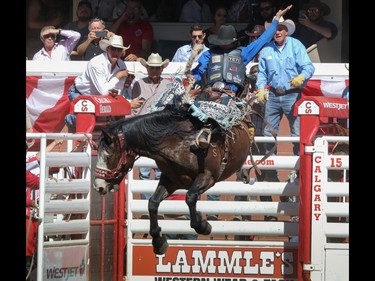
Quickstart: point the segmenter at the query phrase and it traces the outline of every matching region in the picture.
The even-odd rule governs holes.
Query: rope
[[[31,261],[29,270],[27,275],[26,276],[26,280],[28,280],[28,278],[29,278],[32,271],[33,263],[34,265],[35,251],[32,256],[32,260]]]

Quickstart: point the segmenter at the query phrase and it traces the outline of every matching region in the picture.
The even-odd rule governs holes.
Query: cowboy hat
[[[282,17],[281,16],[278,23],[279,25],[283,25],[287,28],[288,32],[288,36],[290,36],[294,33],[295,29],[295,25],[293,21],[289,19],[286,20]],[[265,28],[267,29],[271,24],[272,23],[265,22]]]
[[[310,8],[317,8],[323,12],[323,16],[329,15],[330,13],[330,9],[328,5],[324,3],[323,3],[319,0],[312,0],[308,2],[310,3],[305,4],[302,9],[304,10],[308,10]]]
[[[148,58],[147,62],[145,59],[141,58],[139,60],[142,65],[147,68],[147,66],[153,66],[158,67],[162,66],[164,69],[170,63],[169,59],[162,61],[162,57],[157,53],[152,53]]]
[[[116,48],[120,48],[121,49],[126,50],[130,48],[130,45],[126,47],[124,46],[123,45],[123,40],[122,36],[116,35],[114,35],[109,38],[110,39],[104,38],[99,41],[99,45],[102,50],[105,52],[108,46],[112,46]]]
[[[236,41],[237,39],[236,40],[237,33],[233,25],[222,25],[219,29],[219,31],[217,35],[216,34],[212,34],[208,36],[208,42],[213,45],[228,45]]]
[[[261,25],[255,25],[253,29],[250,31],[252,32],[246,31],[245,30],[245,34],[251,37],[258,37],[262,35],[265,30],[265,27]]]

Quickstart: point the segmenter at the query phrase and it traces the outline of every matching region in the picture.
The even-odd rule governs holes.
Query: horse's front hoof
[[[209,235],[211,233],[212,227],[210,223],[209,224],[207,220],[202,220],[198,228],[195,229],[198,234]]]
[[[164,237],[157,237],[152,239],[153,250],[155,254],[160,255],[165,254],[167,250],[169,245],[166,238]]]

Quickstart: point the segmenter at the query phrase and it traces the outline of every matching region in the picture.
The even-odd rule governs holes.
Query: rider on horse
[[[211,91],[217,93],[220,97],[220,101],[227,106],[232,99],[240,96],[245,85],[246,65],[255,57],[265,44],[269,42],[273,37],[277,29],[279,20],[285,13],[291,9],[292,5],[286,8],[277,12],[271,24],[263,34],[256,40],[243,47],[239,47],[236,30],[232,25],[222,25],[219,30],[218,34],[212,34],[207,38],[212,47],[201,55],[198,61],[198,65],[193,69],[187,77],[190,84],[198,83],[202,81],[205,75],[207,80],[207,84]],[[207,126],[200,131],[197,138],[196,148],[207,148],[209,144],[211,132],[210,128]],[[192,115],[198,117],[204,124],[208,119],[198,106],[194,103],[191,108],[194,111]]]

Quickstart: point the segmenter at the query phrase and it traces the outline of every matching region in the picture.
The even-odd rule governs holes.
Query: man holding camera
[[[103,38],[109,38],[115,34],[105,29],[105,23],[102,19],[95,18],[90,21],[88,26],[89,32],[87,36],[86,40],[77,47],[77,55],[82,57],[83,60],[90,60],[94,57],[104,52],[99,45],[99,41]]]

